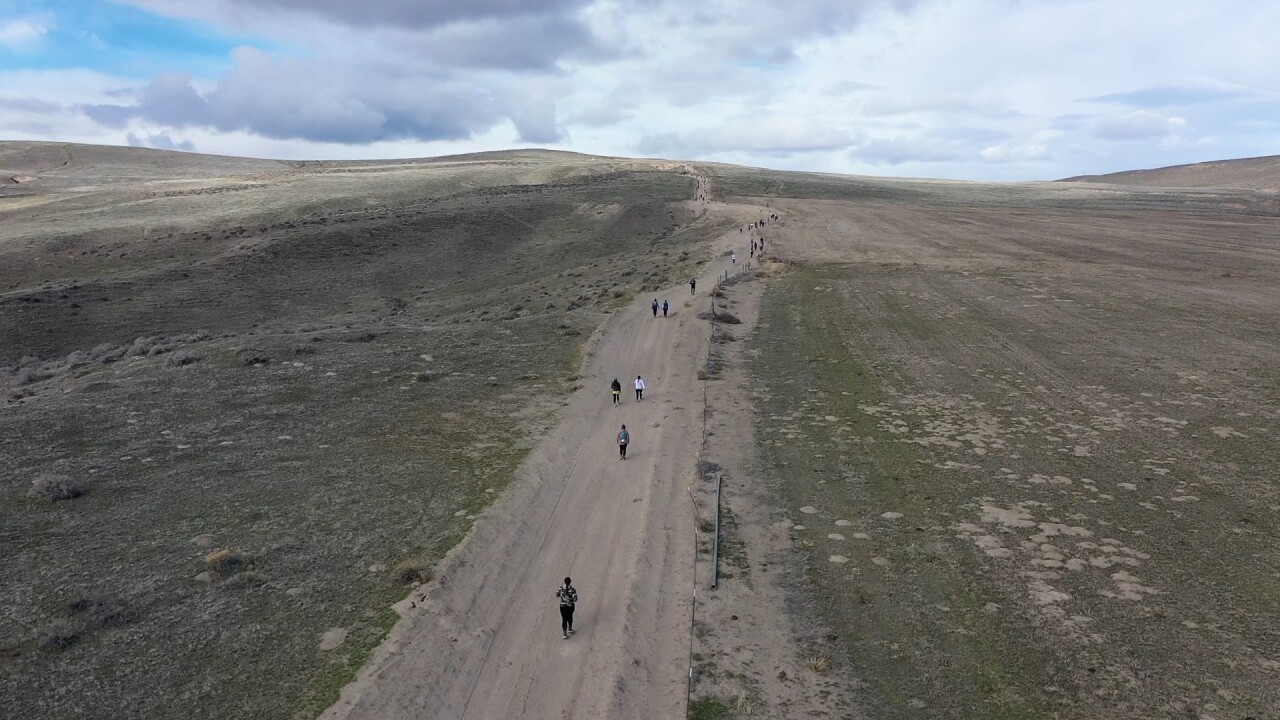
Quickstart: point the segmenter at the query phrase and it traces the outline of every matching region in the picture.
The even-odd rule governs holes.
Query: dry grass
[[[817,655],[806,658],[805,665],[810,671],[820,675],[825,675],[830,671],[831,667],[830,657],[823,655]]]
[[[743,691],[738,694],[734,703],[734,710],[738,717],[756,717],[764,710],[765,706],[763,701],[757,693]]]

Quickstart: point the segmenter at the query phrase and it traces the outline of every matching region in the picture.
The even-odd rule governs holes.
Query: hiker
[[[563,586],[557,589],[555,595],[559,600],[559,606],[562,623],[562,629],[563,639],[568,639],[570,634],[574,634],[573,623],[573,615],[577,599],[576,589],[571,586],[571,578],[565,577]]]
[[[656,318],[659,306],[657,298],[653,299],[651,307],[652,307],[653,316]]]
[[[736,253],[731,253],[731,264],[736,265]]]
[[[619,379],[615,377],[611,384],[612,396],[614,405],[619,405],[620,401],[621,385]]]
[[[669,305],[668,300],[664,299],[662,304],[662,308],[663,316],[666,317],[668,316]]]
[[[625,424],[623,424],[617,436],[617,442],[619,447],[620,457],[624,461],[626,458],[627,447],[630,441],[630,436]]]
[[[643,399],[643,392],[646,388],[646,385],[641,376],[637,375],[634,384],[636,396],[636,400],[639,401]]]
[[[691,295],[695,294],[696,290],[696,278],[691,278],[689,285],[690,285]]]

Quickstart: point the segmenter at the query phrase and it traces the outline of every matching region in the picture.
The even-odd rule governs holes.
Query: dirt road
[[[672,301],[672,315],[653,317],[650,296],[639,297],[612,317],[592,346],[580,384],[558,426],[531,455],[522,478],[477,521],[469,538],[445,561],[441,576],[404,603],[413,605],[361,673],[323,717],[327,720],[367,718],[671,718],[683,714],[689,637],[695,522],[688,493],[701,432],[702,394],[695,375],[697,351],[705,341],[706,326],[694,317],[712,281],[729,263],[720,259],[704,268],[698,302],[686,305],[689,290],[677,286],[658,298]],[[569,575],[580,592],[573,637],[563,640],[554,590]],[[633,440],[626,461],[620,461],[614,436],[625,422]],[[624,385],[623,405],[612,407],[608,384],[616,376]],[[644,375],[649,389],[638,403],[630,389],[636,375]]]

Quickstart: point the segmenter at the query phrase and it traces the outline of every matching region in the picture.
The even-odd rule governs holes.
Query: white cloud
[[[1110,141],[1127,141],[1151,139],[1162,139],[1179,133],[1185,129],[1187,124],[1184,117],[1169,117],[1153,112],[1140,110],[1121,115],[1104,117],[1095,122],[1093,133],[1095,137]]]
[[[51,28],[47,21],[33,17],[0,21],[0,46],[6,46],[15,50],[28,50],[42,41]]]

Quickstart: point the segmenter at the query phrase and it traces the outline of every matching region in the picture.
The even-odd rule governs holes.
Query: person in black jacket
[[[622,387],[619,379],[615,377],[611,384],[612,396],[614,405],[619,405],[620,403],[621,391]]]
[[[563,586],[557,589],[555,595],[558,599],[561,618],[563,639],[568,639],[570,634],[574,634],[573,623],[573,615],[577,599],[576,589],[571,586],[571,578],[565,577]]]

